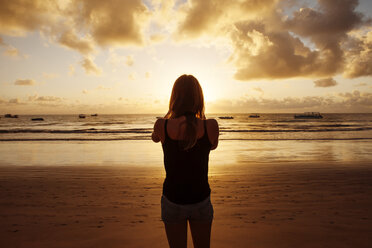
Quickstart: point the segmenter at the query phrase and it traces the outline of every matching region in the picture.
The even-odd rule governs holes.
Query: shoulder
[[[211,130],[218,130],[219,126],[218,127],[218,122],[214,119],[206,119],[206,124],[208,129]]]

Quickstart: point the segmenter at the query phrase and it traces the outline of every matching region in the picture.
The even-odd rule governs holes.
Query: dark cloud
[[[235,77],[240,80],[247,80],[265,78],[285,78],[308,75],[319,74],[325,74],[322,66],[319,60],[319,52],[311,50],[305,46],[301,40],[292,36],[287,31],[270,31],[266,29],[266,25],[262,23],[256,23],[250,22],[236,24],[236,30],[232,37],[234,48],[234,52],[231,59],[236,66],[237,70]]]
[[[293,13],[293,17],[285,21],[286,26],[292,31],[300,35],[311,38],[315,42],[324,45],[328,44],[332,46],[349,31],[360,26],[364,23],[363,15],[355,10],[358,5],[358,0],[318,0],[318,9],[307,8],[303,8]]]
[[[337,82],[332,78],[327,78],[323,79],[315,80],[314,83],[315,87],[329,87],[336,86],[337,84]]]
[[[279,15],[277,18],[264,18],[260,21],[246,21],[235,24],[236,29],[232,36],[234,51],[232,59],[237,68],[235,77],[240,80],[248,80],[264,78],[274,79],[279,78],[302,77],[323,77],[332,76],[341,72],[351,65],[345,65],[345,53],[340,44],[349,40],[348,32],[362,26],[367,23],[361,14],[355,11],[358,1],[348,0],[319,0],[318,9],[305,8],[295,11],[292,18],[285,18]],[[370,64],[364,63],[364,68],[359,63],[356,67],[364,73],[358,73],[350,67],[348,75],[352,76],[366,74],[371,68]],[[310,40],[315,47],[311,48],[302,41],[306,38]],[[365,56],[363,61],[371,59],[371,56]],[[279,13],[270,13],[273,17]],[[354,56],[353,63],[357,63]]]

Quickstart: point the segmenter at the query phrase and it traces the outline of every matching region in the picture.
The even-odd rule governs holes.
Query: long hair
[[[173,85],[172,92],[169,104],[169,109],[167,113],[164,118],[169,119],[177,118],[184,115],[186,118],[186,125],[185,134],[180,144],[183,149],[187,150],[191,148],[196,144],[197,140],[197,119],[195,118],[205,119],[204,108],[204,98],[202,89],[197,79],[193,76],[184,74],[178,78]]]

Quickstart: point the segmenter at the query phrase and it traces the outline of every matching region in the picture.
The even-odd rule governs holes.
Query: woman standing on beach
[[[169,110],[165,117],[156,121],[152,135],[152,139],[155,143],[161,141],[164,155],[164,164],[166,172],[166,177],[163,186],[163,194],[161,200],[161,216],[164,223],[169,245],[172,248],[187,248],[187,222],[189,223],[194,246],[199,248],[210,247],[210,238],[213,215],[213,208],[210,199],[210,189],[208,181],[208,164],[210,151],[216,148],[218,144],[219,129],[217,121],[213,119],[206,120],[204,112],[204,99],[201,87],[197,79],[191,75],[182,75],[175,82],[173,87],[169,105]]]

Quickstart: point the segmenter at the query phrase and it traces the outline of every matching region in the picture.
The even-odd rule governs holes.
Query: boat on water
[[[91,116],[96,117],[98,116],[97,112],[96,114],[91,114]]]
[[[296,114],[295,113],[294,118],[299,119],[320,119],[324,117],[318,112],[306,112],[302,114]]]
[[[221,119],[233,119],[233,117],[231,116],[221,116],[217,118]]]
[[[44,121],[44,119],[40,117],[36,118],[33,118],[30,120],[35,121]]]
[[[18,115],[5,114],[4,117],[7,118],[18,118]]]
[[[85,118],[87,117],[83,114],[79,114],[79,118]]]
[[[248,118],[258,118],[261,116],[257,114],[252,114],[248,116],[250,117]]]

